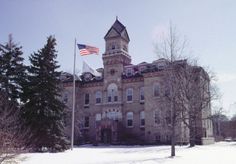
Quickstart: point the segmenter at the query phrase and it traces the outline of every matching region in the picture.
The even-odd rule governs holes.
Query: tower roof
[[[130,40],[125,26],[117,19],[116,20],[109,30],[108,31],[104,38],[105,40],[110,38],[121,37],[127,41],[129,42]]]

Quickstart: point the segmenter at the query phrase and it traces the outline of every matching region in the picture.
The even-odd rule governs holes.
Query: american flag
[[[82,44],[77,44],[79,49],[80,53],[81,56],[93,54],[97,54],[97,56],[99,52],[99,48],[94,47]]]

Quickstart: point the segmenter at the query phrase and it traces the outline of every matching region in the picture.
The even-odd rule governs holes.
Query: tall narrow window
[[[84,119],[84,127],[87,128],[89,127],[89,117],[87,115]]]
[[[133,89],[132,88],[128,88],[126,91],[127,101],[130,102],[133,100]]]
[[[153,91],[153,93],[155,97],[159,97],[160,95],[160,88],[159,84],[154,84]]]
[[[116,84],[115,83],[111,83],[108,87],[107,91],[108,97],[107,98],[107,102],[113,102],[111,101],[117,102],[118,100],[118,89]]]
[[[89,103],[89,94],[87,92],[85,95],[85,105],[88,105]]]
[[[127,120],[127,127],[133,127],[133,112],[128,112],[126,116]]]
[[[154,110],[154,123],[157,124],[155,125],[160,124],[160,113],[157,109],[155,112]]]
[[[144,87],[141,87],[140,90],[140,101],[144,101]]]
[[[140,114],[140,127],[144,127],[145,125],[145,115],[144,111],[141,111]]]
[[[100,104],[102,99],[102,92],[101,91],[97,91],[95,94],[96,100],[96,104]]]

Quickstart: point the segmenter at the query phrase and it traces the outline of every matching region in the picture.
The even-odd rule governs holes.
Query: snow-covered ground
[[[55,164],[111,164],[115,163],[122,164],[142,164],[140,163],[149,164],[186,164],[206,164],[204,163],[213,164],[236,164],[236,142],[221,142],[211,145],[197,146],[193,148],[189,148],[188,146],[176,146],[176,157],[170,159],[170,146],[105,146],[107,147],[101,146],[96,147],[90,146],[84,146],[72,149],[74,151],[68,150],[62,153],[33,153],[23,154],[18,157],[20,163],[27,164],[48,164],[46,163]]]

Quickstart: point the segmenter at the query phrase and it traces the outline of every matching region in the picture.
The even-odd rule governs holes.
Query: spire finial
[[[116,20],[118,20],[118,16],[116,16]]]

